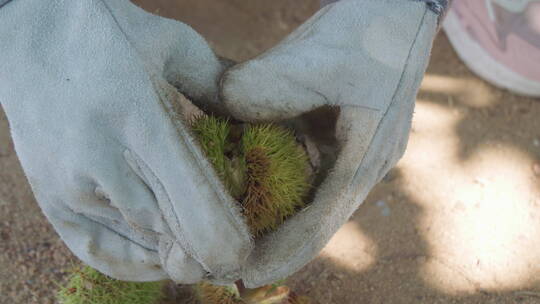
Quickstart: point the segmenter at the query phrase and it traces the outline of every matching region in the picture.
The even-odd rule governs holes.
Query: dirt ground
[[[374,189],[367,200],[314,261],[290,278],[289,282],[296,291],[309,295],[321,303],[540,303],[540,101],[516,96],[493,87],[471,74],[454,53],[445,35],[441,33],[435,43],[432,60],[419,94],[410,142],[405,157],[380,185]],[[73,258],[59,239],[38,208],[14,152],[5,115],[0,110],[0,303],[54,303],[55,282],[61,281]],[[249,59],[275,44],[317,10],[317,1],[263,0],[138,0],[149,11],[187,22],[207,38],[219,54],[240,61]]]

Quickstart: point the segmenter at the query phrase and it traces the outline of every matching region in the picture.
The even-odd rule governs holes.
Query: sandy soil
[[[315,260],[288,280],[297,291],[308,294],[321,303],[540,303],[540,119],[540,101],[519,97],[493,87],[471,74],[455,55],[443,33],[436,40],[431,64],[419,95],[412,133],[406,156],[379,186],[374,189],[366,201]],[[0,303],[54,303],[55,282],[62,279],[73,258],[58,238],[38,208],[16,158],[4,114],[0,110]],[[298,1],[291,9],[289,0],[176,0],[139,1],[147,10],[187,22],[207,38],[219,54],[240,61],[250,58],[269,48],[317,10],[316,0]]]

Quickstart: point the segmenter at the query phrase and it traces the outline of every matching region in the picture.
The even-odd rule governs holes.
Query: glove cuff
[[[449,7],[449,2],[450,4],[451,0],[412,0],[415,1],[419,1],[426,2],[426,3],[430,9],[441,16],[444,16]]]
[[[412,0],[415,1],[419,1],[426,2],[427,6],[434,12],[439,15],[439,29],[450,7],[453,0]]]

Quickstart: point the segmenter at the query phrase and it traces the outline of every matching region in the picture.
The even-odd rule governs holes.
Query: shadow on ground
[[[320,303],[540,303],[540,291],[530,286],[538,285],[534,280],[527,284],[532,289],[523,288],[509,289],[505,288],[495,289],[483,289],[480,284],[469,278],[459,265],[454,265],[433,254],[429,243],[422,234],[431,228],[419,225],[425,215],[422,204],[400,187],[400,169],[394,169],[395,180],[381,183],[370,195],[364,204],[355,214],[350,221],[336,236],[318,258],[288,280],[299,293],[307,294]],[[430,279],[444,281],[444,277],[430,277],[426,270],[427,264],[434,264],[447,269],[446,274],[459,277],[473,286],[465,292],[445,291],[430,285]],[[340,248],[344,245],[335,243],[347,241],[351,242],[362,243],[352,247],[360,248],[363,259],[355,261],[348,257],[352,253],[346,252],[342,256],[331,253],[335,247]]]
[[[526,269],[516,260],[528,260],[527,265],[536,264],[540,255],[540,248],[535,240],[540,237],[538,228],[528,231],[513,231],[513,214],[502,216],[498,226],[478,209],[485,205],[489,208],[507,210],[519,217],[523,211],[531,222],[538,222],[538,204],[540,200],[540,178],[533,168],[540,158],[540,101],[535,99],[519,97],[493,87],[471,74],[453,52],[445,35],[441,34],[435,42],[432,60],[419,96],[416,116],[407,155],[380,185],[375,188],[347,225],[340,231],[318,258],[289,280],[300,291],[310,295],[321,303],[540,303],[539,278],[540,270],[533,265]],[[451,220],[447,223],[466,226],[457,228],[448,225],[448,233],[431,231],[442,227],[436,221],[445,216],[458,218],[470,216],[470,220]],[[510,199],[498,201],[490,200],[489,194],[501,183],[510,184],[506,190],[517,193],[503,193]],[[457,238],[465,235],[468,239],[456,242],[451,233],[466,228],[470,234],[458,233]],[[506,170],[520,172],[514,181],[512,175],[493,177],[489,173],[500,174]],[[487,163],[482,159],[486,154],[506,161]],[[447,146],[456,151],[442,153],[444,157],[432,157]],[[457,189],[439,189],[441,183],[455,184]],[[465,251],[464,255],[479,256],[463,258],[456,250]],[[364,244],[355,246],[342,244],[346,242]],[[521,189],[528,194],[523,196],[516,195]],[[497,239],[498,233],[509,234],[504,237]],[[490,252],[492,246],[504,248]],[[360,252],[355,260],[354,250]],[[409,155],[416,152],[423,155],[417,156]],[[446,130],[437,130],[442,124]],[[514,235],[519,241],[510,240]],[[494,255],[493,261],[485,260]],[[435,139],[426,145],[425,141]],[[459,175],[451,171],[460,171]]]

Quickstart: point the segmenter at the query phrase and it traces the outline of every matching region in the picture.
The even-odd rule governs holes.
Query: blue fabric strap
[[[426,2],[426,3],[430,9],[441,16],[444,16],[449,7],[451,0],[416,0],[419,1]]]

